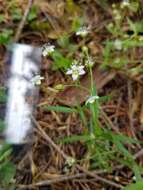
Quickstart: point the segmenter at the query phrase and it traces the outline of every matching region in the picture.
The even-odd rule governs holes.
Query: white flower
[[[77,36],[82,36],[83,37],[87,36],[87,35],[89,32],[87,28],[88,27],[82,26],[84,27],[80,27],[76,33]]]
[[[85,65],[91,67],[94,65],[94,61],[93,61],[92,57],[89,56],[87,60],[85,61]]]
[[[132,180],[135,181],[137,180],[135,175],[134,177],[133,175]]]
[[[122,18],[120,13],[118,9],[114,9],[113,11],[114,17],[114,19],[118,21],[122,19],[120,18]]]
[[[41,80],[43,80],[45,78],[40,76],[41,75],[37,75],[35,76],[31,79],[31,83],[34,85],[40,85],[41,84]]]
[[[122,41],[118,39],[116,39],[114,43],[114,46],[116,50],[122,50]]]
[[[89,102],[91,104],[95,102],[95,100],[98,100],[99,98],[100,97],[96,95],[94,96],[90,96],[87,100],[85,104],[87,105]]]
[[[123,0],[121,4],[121,8],[127,7],[131,5],[130,4],[129,0]]]
[[[54,51],[55,47],[54,45],[50,45],[49,43],[47,44],[45,44],[42,48],[42,54],[44,57],[48,55],[49,55]]]
[[[67,164],[69,164],[67,165],[71,167],[72,166],[76,163],[76,160],[74,158],[70,157],[68,157],[66,161]]]
[[[80,75],[84,75],[85,74],[84,67],[85,66],[81,65],[73,64],[70,69],[67,70],[66,74],[68,75],[72,75],[72,77],[74,81],[77,80]]]

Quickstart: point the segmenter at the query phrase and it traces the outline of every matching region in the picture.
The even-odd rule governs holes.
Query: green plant
[[[11,190],[14,189],[14,181],[13,181],[15,174],[16,170],[15,166],[9,159],[10,155],[12,151],[12,150],[9,145],[5,144],[1,146],[0,151],[0,187],[3,189]]]
[[[28,22],[30,22],[37,18],[38,12],[38,7],[34,5],[33,5],[28,15],[28,19],[27,17]]]
[[[0,23],[2,23],[5,19],[4,15],[2,14],[0,14]]]
[[[4,45],[9,43],[11,39],[13,32],[13,30],[11,29],[2,29],[0,33],[0,44],[3,44]]]
[[[4,143],[2,144],[0,144],[0,189],[14,190],[14,178],[16,170],[15,165],[10,161],[11,151],[12,153],[12,149],[9,144]],[[1,87],[0,88],[0,103],[6,103],[6,99],[5,88]],[[0,133],[3,133],[5,128],[5,123],[1,118],[0,120]]]
[[[5,88],[4,87],[0,87],[0,103],[5,103],[7,98],[5,91]]]
[[[90,79],[90,84],[86,90],[89,92],[89,96],[84,105],[80,105],[77,100],[77,104],[75,107],[55,106],[44,106],[43,109],[49,111],[63,112],[67,114],[73,113],[78,115],[82,124],[82,131],[80,135],[73,135],[57,140],[64,144],[79,142],[86,147],[86,151],[81,160],[76,160],[76,163],[80,163],[84,165],[84,161],[88,161],[89,165],[89,169],[104,169],[109,172],[113,172],[113,164],[117,165],[120,164],[129,168],[133,173],[137,181],[140,181],[142,176],[143,168],[138,165],[133,156],[132,147],[141,145],[137,140],[136,140],[120,133],[119,131],[113,132],[109,122],[105,121],[103,126],[101,119],[102,117],[102,100],[106,97],[100,97],[96,89],[96,85],[94,82],[92,69],[94,64],[99,64],[100,69],[112,68],[117,71],[122,72],[132,77],[137,75],[143,73],[142,64],[143,63],[142,59],[138,58],[137,53],[143,46],[143,39],[142,34],[143,22],[139,20],[135,21],[132,16],[134,14],[140,9],[140,1],[123,1],[119,3],[114,3],[110,9],[110,17],[112,14],[112,19],[105,27],[105,33],[107,33],[107,38],[100,42],[103,48],[103,52],[102,56],[94,55],[96,56],[91,58],[88,47],[88,38],[86,38],[90,32],[89,28],[84,26],[83,20],[76,16],[72,23],[72,31],[76,35],[78,40],[80,39],[84,45],[76,45],[71,41],[73,33],[71,34],[67,34],[58,39],[57,43],[60,48],[52,53],[50,57],[54,60],[53,67],[55,70],[59,69],[64,73],[71,76],[74,82],[72,86],[83,88],[86,88],[80,84],[80,77],[86,73]],[[97,3],[103,10],[107,9],[109,5],[108,1],[97,1]],[[140,182],[132,186],[131,189],[141,187],[142,183]],[[69,4],[72,10],[73,4],[74,3]],[[98,29],[95,29],[95,34],[98,33]],[[85,45],[87,39],[87,46]],[[71,50],[73,46],[74,51]]]
[[[123,190],[141,190],[143,187],[143,181],[142,180],[140,181],[136,182],[138,183],[132,184],[124,188]]]
[[[73,108],[62,106],[44,106],[43,109],[49,111],[54,111],[68,113],[75,113],[79,115],[83,124],[83,134],[67,137],[63,138],[65,139],[60,139],[60,142],[65,143],[73,143],[79,141],[84,142],[87,152],[82,160],[78,160],[75,162],[82,162],[87,159],[90,163],[90,169],[105,169],[112,172],[112,163],[121,164],[130,168],[133,172],[137,180],[141,180],[141,172],[142,168],[139,167],[133,158],[132,154],[130,152],[127,147],[139,143],[138,141],[123,135],[112,132],[108,123],[107,123],[103,127],[100,121],[101,105],[103,101],[107,101],[109,99],[106,97],[99,97],[97,93],[96,86],[94,82],[93,77],[92,68],[95,63],[91,56],[90,57],[88,49],[85,45],[80,52],[80,56],[78,60],[71,61],[68,57],[66,58],[59,52],[55,50],[51,55],[54,61],[54,67],[57,69],[63,69],[63,72],[67,70],[66,74],[71,75],[73,80],[75,81],[75,86],[83,88],[80,83],[79,79],[80,75],[84,75],[87,70],[90,80],[90,84],[89,89],[85,89],[91,94],[83,106],[79,105],[77,101],[77,106]],[[113,42],[109,41],[107,43],[106,49],[104,53],[105,61],[102,66],[107,65],[111,58],[113,49]],[[58,40],[58,44],[63,48],[67,48],[69,44],[69,40],[66,36],[66,38]],[[90,118],[86,116],[87,110],[90,114]],[[121,47],[127,45],[124,41]],[[124,61],[120,66],[125,65]],[[74,60],[74,53],[73,55],[72,55]]]
[[[53,52],[55,53],[52,54],[52,57],[54,61],[53,68],[54,70],[61,69],[66,69],[71,65],[72,61],[71,59],[65,57],[65,55],[64,57],[60,51],[57,50]]]
[[[21,8],[16,7],[12,7],[10,13],[12,17],[12,20],[15,21],[20,21],[21,20],[23,15],[22,12]]]

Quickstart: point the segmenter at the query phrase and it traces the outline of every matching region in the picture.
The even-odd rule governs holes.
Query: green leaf
[[[141,166],[139,166],[135,161],[131,164],[133,165],[129,167],[132,169],[137,180],[141,180],[142,179],[141,174],[142,173],[141,170],[142,170]]]
[[[0,23],[2,23],[5,19],[4,15],[2,14],[0,14]]]
[[[130,10],[134,12],[135,14],[137,12],[140,6],[139,7],[139,2],[134,2],[136,1],[132,2],[131,1],[130,7],[129,5]]]
[[[10,183],[10,182],[14,176],[16,171],[16,169],[14,165],[15,164],[10,163],[12,162],[6,161],[4,163],[0,164],[0,182],[2,183],[6,183],[6,184]]]
[[[99,100],[100,104],[103,103],[105,103],[111,100],[111,96],[109,95],[107,96],[106,96],[99,97]]]
[[[125,141],[129,143],[134,142],[133,139],[123,136],[119,135],[112,135],[113,141],[115,145],[118,150],[126,159],[128,166],[128,167],[132,169],[137,179],[140,179],[141,178],[140,169],[139,167],[133,159],[133,158],[132,154],[127,150],[129,149],[126,149],[124,145]]]
[[[77,45],[73,44],[70,43],[68,47],[69,52],[72,53],[76,52],[77,48],[78,48]]]
[[[70,44],[69,37],[68,35],[63,35],[65,36],[60,37],[57,42],[58,42],[59,45],[63,48],[67,48],[69,45]]]
[[[75,136],[66,137],[63,139],[58,140],[63,143],[71,143],[79,141],[85,141],[83,142],[95,140],[89,135],[73,135]]]
[[[55,111],[59,112],[70,113],[77,112],[77,109],[67,107],[63,106],[44,106],[43,109],[49,111]]]
[[[104,62],[103,63],[100,67],[102,69],[106,67],[108,64],[109,66],[111,55],[111,50],[112,46],[113,46],[109,40],[108,40],[104,43],[106,44],[104,50],[103,54],[104,58]]]
[[[55,50],[52,54],[52,57],[54,61],[53,68],[54,70],[61,69],[65,69],[69,68],[70,64],[71,66],[72,60],[69,59],[64,57],[59,51]]]
[[[43,30],[47,30],[51,27],[50,26],[48,22],[43,22],[35,20],[30,23],[30,27],[34,30],[43,31]]]
[[[1,33],[0,31],[0,44],[7,44],[10,40],[13,33],[13,30],[9,29],[3,29]]]
[[[95,135],[99,135],[103,132],[102,131],[99,125],[99,119],[98,121],[99,117],[99,101],[97,98],[96,101],[92,104],[90,104],[90,108],[92,115],[92,131],[94,134]],[[97,96],[97,93],[95,84],[93,84],[95,83],[91,84],[91,96]]]
[[[0,132],[4,132],[3,131],[5,127],[5,122],[4,121],[0,119]]]
[[[126,39],[128,40],[124,40],[123,43],[123,47],[126,48],[140,47],[143,47],[143,40],[140,41],[136,39]]]
[[[132,75],[134,76],[140,74],[142,74],[143,72],[143,68],[135,67],[130,69],[127,71],[127,72]]]
[[[87,125],[87,121],[84,111],[84,107],[83,107],[79,104],[77,104],[77,108],[81,119],[84,125],[86,126]]]
[[[20,21],[23,15],[22,14],[22,10],[19,8],[14,8],[11,10],[11,14],[13,21]]]
[[[117,57],[115,55],[115,59],[113,59],[113,60],[110,64],[113,68],[120,69],[124,67],[124,66],[128,64],[129,61],[128,60],[126,57],[121,57],[123,56]]]
[[[37,19],[38,10],[36,6],[32,6],[32,7],[28,15],[27,20],[30,22],[34,20],[36,17]]]
[[[0,162],[7,158],[10,154],[11,154],[12,150],[8,144],[4,144],[4,146],[3,144],[0,150]]]
[[[117,148],[125,157],[130,159],[133,160],[133,158],[131,154],[130,153],[119,140],[116,136],[113,135],[113,141]]]
[[[0,103],[5,103],[7,98],[6,96],[5,89],[2,87],[0,87]]]
[[[132,30],[133,30],[136,35],[137,33],[136,26],[134,22],[132,22],[132,19],[131,21],[128,17],[127,19],[128,23],[131,29]]]
[[[10,186],[8,190],[16,190],[16,188],[15,184],[10,184]]]
[[[75,17],[73,20],[72,25],[72,31],[75,32],[84,24],[84,22],[83,18],[79,17]]]
[[[121,134],[119,135],[115,135],[114,133],[114,138],[119,141],[125,144],[127,143],[130,144],[140,144],[138,143],[140,142],[135,139]]]
[[[77,45],[74,44],[70,42],[69,36],[67,34],[63,35],[62,37],[60,37],[58,41],[57,41],[60,46],[68,51],[68,52],[73,53],[77,50]]]
[[[132,184],[122,189],[125,190],[142,190],[143,188],[143,180],[139,181],[134,184]]]

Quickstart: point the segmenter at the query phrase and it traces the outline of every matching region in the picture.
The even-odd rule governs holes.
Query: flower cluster
[[[114,10],[113,8],[113,12],[114,18],[116,21],[120,21],[122,17],[119,10],[116,8],[115,9],[113,5]]]
[[[90,103],[91,104],[95,102],[95,101],[99,99],[99,96],[95,95],[96,96],[90,96],[87,100],[85,104],[86,104],[86,105]]]
[[[37,75],[35,76],[31,79],[31,83],[34,85],[40,85],[41,84],[41,80],[43,80],[45,78],[40,76],[41,75]]]
[[[121,4],[121,8],[128,7],[130,6],[130,4],[129,0],[123,0]]]
[[[69,69],[67,70],[66,74],[68,75],[72,75],[72,77],[74,81],[78,79],[80,75],[84,75],[85,74],[84,65],[78,64],[79,63],[75,60]]]
[[[87,36],[87,35],[89,32],[87,28],[88,27],[82,26],[84,27],[80,27],[76,33],[77,37],[78,36],[84,37]]]
[[[114,42],[114,46],[116,50],[122,50],[122,41],[118,39],[117,38]]]
[[[85,65],[88,67],[92,67],[94,64],[93,58],[91,56],[87,56],[89,57],[85,60]]]
[[[49,44],[45,44],[42,48],[42,55],[45,57],[49,55],[53,52],[54,52],[55,46],[48,43]]]

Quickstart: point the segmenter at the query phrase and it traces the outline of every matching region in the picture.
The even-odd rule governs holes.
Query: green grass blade
[[[143,188],[143,180],[139,181],[137,183],[133,184],[130,185],[124,188],[123,190],[142,190]]]
[[[43,106],[43,109],[47,111],[54,111],[59,112],[70,113],[77,112],[77,109],[73,108],[71,108],[63,106]]]
[[[2,87],[0,87],[0,103],[5,103],[7,98],[5,91],[6,90]]]
[[[78,104],[77,107],[78,111],[82,121],[85,126],[87,125],[87,121],[84,111],[84,107],[80,106],[80,104]]]
[[[86,141],[84,142],[93,140],[91,136],[89,135],[76,135],[74,136],[67,137],[65,138],[60,140],[60,142],[65,143],[71,143],[79,141]]]

